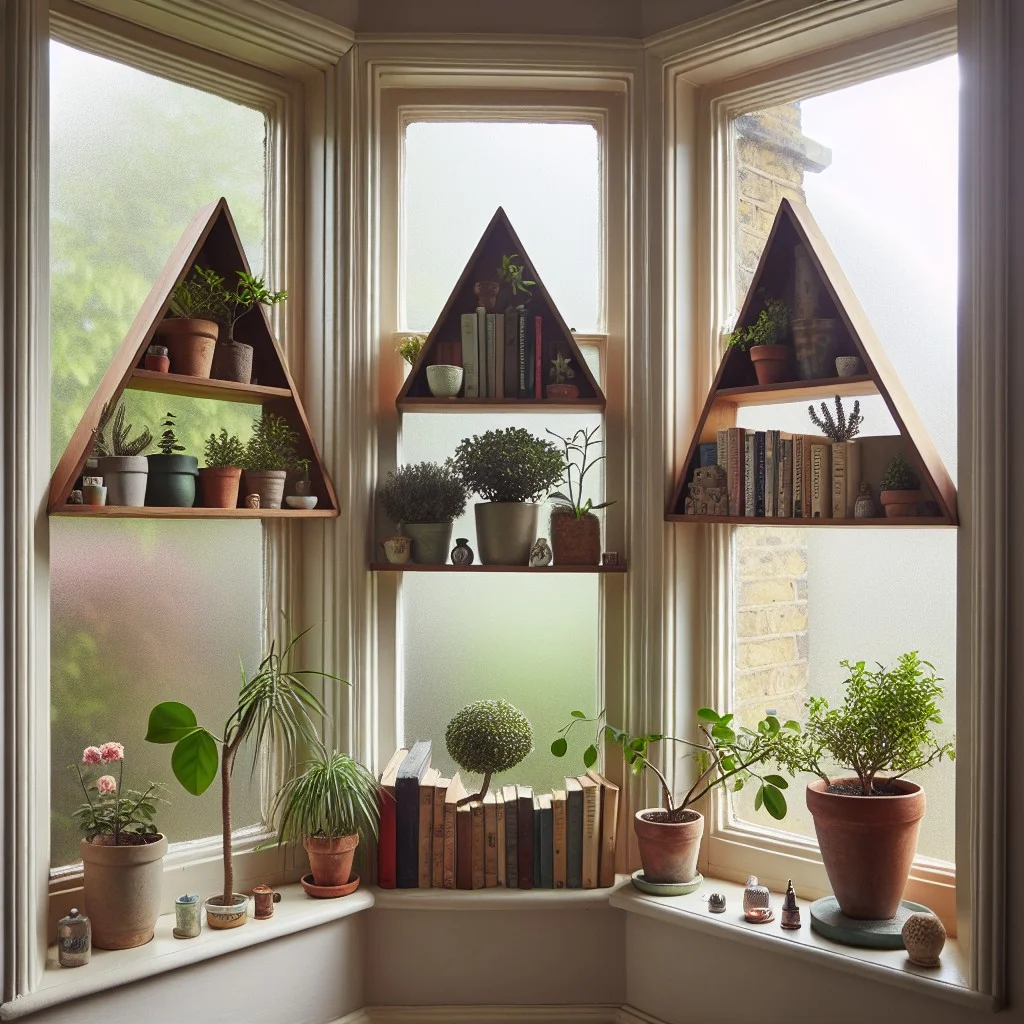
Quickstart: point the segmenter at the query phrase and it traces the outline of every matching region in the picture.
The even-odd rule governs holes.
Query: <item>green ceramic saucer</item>
[[[647,881],[644,876],[643,869],[639,869],[632,874],[632,883],[639,890],[647,894],[658,896],[676,896],[689,894],[697,890],[704,880],[699,871],[691,881],[684,883],[656,883]]]

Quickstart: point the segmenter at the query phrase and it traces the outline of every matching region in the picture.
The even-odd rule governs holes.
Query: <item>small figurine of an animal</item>
[[[550,547],[546,538],[541,537],[537,539],[531,551],[530,558],[530,565],[533,567],[545,567],[551,563],[553,555]]]

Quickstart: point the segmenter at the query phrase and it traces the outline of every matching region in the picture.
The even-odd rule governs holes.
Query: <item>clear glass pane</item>
[[[956,470],[957,62],[952,58],[850,88],[740,117],[734,124],[737,157],[737,307],[761,251],[781,196],[788,195],[807,203],[854,288],[884,348],[952,476]],[[951,735],[955,704],[956,538],[954,530],[905,530],[780,529],[768,526],[739,528],[735,535],[733,583],[737,609],[734,648],[735,702],[742,718],[754,719],[771,706],[787,717],[799,717],[807,694],[838,698],[844,677],[840,659],[892,662],[902,651],[917,650],[945,677],[944,730]],[[920,774],[929,799],[918,848],[921,855],[952,861],[955,769],[948,761]],[[738,425],[816,434],[803,405],[744,410]],[[895,426],[879,398],[862,399],[865,435],[894,433]],[[783,828],[804,835],[815,834],[799,795],[795,795]],[[739,817],[766,827],[770,819],[752,809],[752,793],[743,792],[733,803]],[[877,499],[879,480],[868,480]]]

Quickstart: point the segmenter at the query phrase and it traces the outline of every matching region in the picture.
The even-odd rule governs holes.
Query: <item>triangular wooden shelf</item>
[[[225,381],[151,372],[143,369],[144,356],[158,326],[166,314],[173,291],[196,264],[216,270],[227,282],[235,281],[237,271],[250,269],[225,198],[201,208],[186,228],[156,280],[101,381],[56,468],[50,482],[48,509],[49,513],[108,518],[325,518],[339,515],[335,490],[324,468],[297,391],[272,330],[265,307],[258,305],[236,324],[235,338],[254,347],[253,378],[260,383],[249,385]],[[310,481],[318,502],[314,510],[230,509],[189,508],[175,509],[140,507],[67,505],[67,499],[92,450],[102,411],[107,403],[115,404],[126,389],[153,391],[189,397],[258,404],[285,418],[300,437],[299,450],[310,458]]]
[[[784,299],[792,309],[794,286],[794,249],[803,244],[824,287],[822,317],[839,319],[842,325],[836,355],[858,355],[864,363],[864,374],[855,378],[832,377],[814,381],[794,380],[772,385],[759,386],[748,354],[732,346],[726,351],[692,437],[666,518],[670,521],[809,526],[948,526],[957,524],[956,489],[918,415],[901,384],[847,278],[806,206],[783,199],[737,320],[737,327],[752,325],[763,304],[759,292]],[[735,425],[738,406],[761,405],[868,395],[881,395],[899,431],[899,436],[857,438],[874,447],[877,453],[900,450],[920,475],[923,498],[938,511],[935,515],[910,518],[826,519],[683,515],[687,486],[699,461],[699,443],[714,441],[718,430]],[[874,477],[881,475],[877,465],[872,467]],[[869,477],[875,493],[878,479]],[[810,420],[806,434],[815,432]]]
[[[446,411],[500,409],[514,407],[521,410],[563,408],[605,409],[605,397],[581,354],[573,334],[567,327],[503,209],[499,207],[488,224],[429,335],[396,400],[399,411]],[[579,389],[578,399],[462,398],[437,398],[431,395],[426,376],[426,366],[456,358],[461,365],[461,314],[475,311],[479,303],[473,288],[476,281],[494,281],[503,256],[517,254],[524,267],[524,278],[536,281],[527,310],[528,317],[542,316],[542,385],[547,384],[547,374],[556,351],[564,351],[571,360],[576,374],[572,381]]]

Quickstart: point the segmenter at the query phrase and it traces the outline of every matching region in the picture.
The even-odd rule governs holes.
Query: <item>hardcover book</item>
[[[542,866],[541,858],[542,854],[541,796],[536,793],[533,798],[533,882],[535,888],[543,887],[543,881],[541,872]]]
[[[757,517],[764,517],[766,513],[766,503],[765,499],[766,481],[766,431],[756,431],[755,437],[756,484],[755,495],[755,513]]]
[[[597,888],[599,880],[599,865],[601,841],[601,786],[587,775],[578,778],[583,791],[583,834],[582,873],[583,889]]]
[[[756,513],[756,467],[755,440],[753,432],[746,430],[744,438],[744,502],[743,515],[747,517],[754,517]]]
[[[567,812],[566,793],[564,789],[557,789],[552,791],[551,797],[553,828],[553,888],[558,889],[565,889],[567,880]]]
[[[742,516],[744,512],[743,479],[744,461],[743,449],[745,429],[732,427],[727,429],[727,474],[728,508],[730,516]]]
[[[471,880],[473,889],[480,889],[485,887],[485,850],[486,846],[484,808],[484,802],[480,800],[473,800],[469,805],[471,812]]]
[[[443,815],[444,842],[443,857],[443,888],[454,889],[456,884],[457,810],[459,800],[467,795],[458,772],[456,772],[451,781],[445,795]]]
[[[515,398],[518,394],[519,386],[518,365],[518,336],[517,332],[518,312],[510,307],[504,317],[504,397],[509,398]]]
[[[484,828],[484,887],[497,887],[498,881],[497,814],[496,794],[489,791],[485,796],[483,802]]]
[[[567,777],[565,781],[566,793],[566,888],[581,888],[583,883],[582,853],[583,839],[583,793],[581,783],[577,778]]]
[[[543,341],[542,316],[534,316],[534,398],[543,399],[542,363]]]
[[[811,510],[813,518],[831,518],[831,445],[827,443],[811,444]]]
[[[699,444],[698,449],[698,465],[703,468],[717,465],[717,443],[713,442],[704,442]]]
[[[434,799],[432,811],[433,828],[432,837],[432,874],[431,883],[432,887],[440,888],[444,887],[444,841],[445,815],[444,811],[447,791],[451,784],[452,780],[439,777],[434,787]]]
[[[531,787],[517,786],[517,846],[518,888],[523,889],[531,889],[534,885],[533,791]]]
[[[535,381],[535,359],[533,334],[528,329],[527,314],[524,308],[520,307],[518,311],[517,322],[518,352],[518,376],[519,382],[518,395],[519,399],[530,399],[534,397]]]
[[[431,751],[431,741],[417,741],[402,762],[397,772],[395,788],[396,804],[396,883],[398,888],[417,888],[419,883],[418,855],[419,851],[419,830],[420,784],[430,767]]]
[[[553,873],[553,811],[551,794],[543,794],[538,798],[539,804],[539,845],[540,887],[545,888],[554,888]]]
[[[487,361],[486,356],[487,351],[486,334],[486,311],[484,307],[480,306],[474,311],[477,318],[477,332],[478,354],[477,358],[478,376],[478,389],[480,397],[488,397],[490,393],[488,389]]]
[[[497,845],[497,887],[506,887],[506,829],[505,820],[506,816],[504,796],[500,790],[494,793],[495,798],[497,827],[496,831]]]
[[[506,878],[506,886],[512,888],[517,888],[519,883],[518,870],[518,810],[516,785],[504,785],[502,791],[502,796],[505,804]]]
[[[472,821],[471,804],[463,803],[456,808],[456,844],[455,867],[456,888],[468,890],[473,888],[472,859],[473,850],[472,833]]]
[[[494,395],[498,398],[505,398],[506,359],[505,332],[505,317],[503,313],[495,313],[494,318],[495,327],[494,332],[495,345],[494,358],[494,380],[495,384]]]
[[[383,888],[396,888],[396,811],[395,786],[398,769],[409,752],[403,748],[396,751],[382,773],[379,800],[380,817],[378,831],[378,885]]]
[[[464,371],[464,398],[475,398],[479,396],[477,317],[475,313],[463,313],[461,317],[461,328],[462,360]]]
[[[589,770],[587,775],[601,787],[600,806],[601,839],[600,844],[598,874],[598,883],[600,887],[610,887],[615,885],[615,866],[617,839],[619,795],[619,787],[597,771]]]
[[[496,327],[495,314],[491,313],[485,313],[485,346],[486,368],[486,395],[490,397],[496,397],[496,342],[495,331]]]
[[[425,774],[419,788],[418,836],[417,853],[418,877],[418,888],[428,888],[432,887],[433,861],[433,810],[436,786],[440,776],[439,770],[431,767]]]

